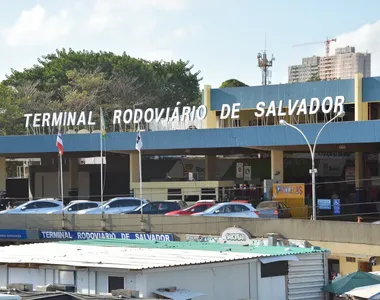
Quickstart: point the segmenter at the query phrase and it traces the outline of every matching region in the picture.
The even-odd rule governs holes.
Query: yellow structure
[[[301,183],[294,183],[290,184],[273,184],[273,192],[272,192],[274,200],[279,201],[285,204],[291,211],[292,217],[297,218],[303,218],[307,217],[308,208],[305,204],[305,185]]]
[[[207,110],[207,115],[205,121],[205,128],[216,128],[217,126],[217,120],[216,111],[212,110],[211,109],[211,86],[209,85],[205,85],[204,88],[203,93],[203,97],[204,105],[206,106]]]
[[[273,150],[271,152],[271,173],[272,179],[276,181],[277,183],[281,183],[283,182],[284,174],[284,158],[283,151]]]

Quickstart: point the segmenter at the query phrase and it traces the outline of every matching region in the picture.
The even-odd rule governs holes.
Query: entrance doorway
[[[328,263],[329,281],[330,281],[338,274],[340,273],[340,265],[339,260],[335,259],[328,259]]]

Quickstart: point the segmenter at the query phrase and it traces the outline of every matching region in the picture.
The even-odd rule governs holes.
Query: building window
[[[110,294],[113,290],[124,289],[124,277],[120,277],[110,276],[108,278],[108,291]]]
[[[182,200],[182,190],[180,189],[168,189],[168,200]]]
[[[288,262],[286,261],[280,261],[278,262],[269,263],[265,264],[261,263],[261,278],[273,277],[280,276],[284,276],[288,275]]]

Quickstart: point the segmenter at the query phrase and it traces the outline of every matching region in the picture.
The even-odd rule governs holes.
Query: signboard
[[[244,229],[236,227],[230,227],[232,228],[227,228],[221,235],[221,241],[230,244],[246,244],[250,242],[252,237],[250,233]]]
[[[333,214],[340,214],[341,210],[340,212],[340,199],[333,199]]]
[[[331,199],[318,199],[318,209],[323,210],[331,210]]]
[[[244,166],[244,180],[246,181],[250,181],[252,179],[251,174],[251,166]]]
[[[112,124],[128,124],[132,123],[137,124],[141,122],[149,123],[163,121],[169,122],[178,121],[187,121],[204,120],[207,115],[207,108],[205,105],[195,106],[187,106],[179,107],[179,102],[175,108],[147,108],[146,110],[138,109],[114,110],[112,114]],[[81,111],[79,112],[64,112],[24,114],[26,128],[30,127],[50,127],[73,126],[95,126],[96,124],[93,120],[93,111]],[[239,118],[240,103],[235,103],[231,105],[227,104],[223,104],[221,111],[220,119],[225,119],[231,117],[233,120]]]
[[[332,112],[337,113],[344,110],[343,106],[345,100],[344,96],[336,96],[334,100],[331,96],[326,96],[322,101],[318,98],[311,98],[309,102],[306,99],[296,100],[289,99],[287,102],[282,100],[278,102],[272,100],[266,110],[266,103],[263,101],[257,103],[256,108],[256,112],[254,113],[257,118],[274,116],[299,115],[314,115],[321,110],[323,114],[328,114]],[[284,109],[287,108],[287,111]]]
[[[173,241],[173,234],[145,233],[123,232],[98,232],[76,231],[40,231],[39,234],[41,240],[80,240],[103,239],[113,239],[136,240],[140,240],[163,241]]]
[[[345,160],[339,159],[321,159],[318,166],[318,176],[325,177],[341,177],[345,164]]]
[[[293,183],[291,184],[273,184],[273,198],[276,199],[304,199],[305,197],[305,189],[304,184]]]
[[[27,239],[27,234],[26,230],[22,230],[4,229],[0,229],[0,240],[22,240]]]
[[[241,178],[245,177],[243,175],[243,163],[239,162],[237,163],[236,164],[236,178]]]
[[[180,101],[175,108],[147,108],[146,110],[138,109],[129,109],[123,110],[119,109],[112,111],[112,125],[128,124],[132,123],[137,124],[141,122],[148,123],[163,121],[167,122],[204,120],[207,115],[207,108],[205,105],[195,106],[185,106],[179,107]],[[323,99],[316,98],[296,100],[289,99],[288,101],[281,100],[279,101],[271,101],[266,108],[266,102],[262,101],[258,102],[254,114],[258,118],[264,117],[294,115],[314,115],[321,110],[323,114],[328,114],[332,112],[337,113],[343,110],[344,100],[344,96],[336,96],[334,100],[333,97],[328,96]],[[31,127],[35,128],[44,127],[79,126],[95,126],[95,124],[92,111],[69,112],[42,113],[33,113],[24,114],[26,128]],[[239,119],[240,103],[233,103],[232,105],[228,104],[223,104],[221,108],[220,119]]]

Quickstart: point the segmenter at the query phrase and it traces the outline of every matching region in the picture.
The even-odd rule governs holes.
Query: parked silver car
[[[26,202],[20,205],[15,208],[8,210],[1,211],[0,214],[45,214],[57,211],[61,211],[62,207],[62,201],[54,199],[41,199],[37,200],[34,200]]]
[[[207,216],[228,217],[234,217],[255,218],[259,218],[256,210],[251,204],[231,202],[226,202],[224,203],[220,203],[211,207],[204,211],[199,213],[192,214],[192,216]]]
[[[99,202],[92,201],[86,200],[72,200],[63,210],[48,212],[48,214],[63,214],[61,213],[68,214],[76,214],[81,211],[84,210],[100,207],[101,203]]]
[[[104,203],[103,205],[96,208],[82,210],[77,213],[78,214],[101,214],[103,209],[104,214],[119,214],[123,212],[130,211],[134,210],[142,204],[148,203],[148,201],[144,199],[142,199],[131,197],[118,197],[110,200]]]

